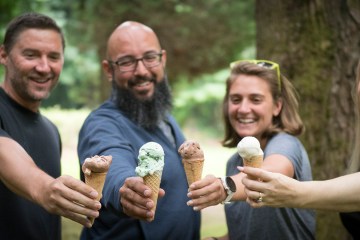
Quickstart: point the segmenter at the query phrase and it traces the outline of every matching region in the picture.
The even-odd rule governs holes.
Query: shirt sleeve
[[[300,141],[297,137],[284,133],[280,133],[273,137],[268,143],[264,151],[264,158],[272,154],[278,154],[282,155],[286,157],[290,160],[293,165],[295,174],[294,178],[298,180],[304,180],[312,176],[307,176],[308,174],[304,175],[304,173],[311,172],[309,163],[308,156],[305,149]]]
[[[102,203],[106,206],[122,212],[119,199],[119,190],[127,177],[135,176],[135,172],[134,170],[137,165],[137,152],[131,145],[129,137],[121,130],[127,127],[122,125],[122,121],[111,116],[111,113],[105,111],[94,114],[91,114],[84,124],[79,134],[78,151],[79,159],[81,166],[87,157],[91,157],[95,155],[112,155],[113,160],[106,178],[103,191]]]

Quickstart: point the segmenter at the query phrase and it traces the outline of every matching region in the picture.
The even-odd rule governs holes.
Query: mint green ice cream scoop
[[[155,142],[149,142],[145,144],[139,149],[138,161],[139,160],[138,166],[135,169],[136,174],[141,177],[143,177],[150,174],[150,175],[154,174],[154,172],[158,171],[162,171],[164,166],[164,153],[163,149],[160,144],[159,144]]]

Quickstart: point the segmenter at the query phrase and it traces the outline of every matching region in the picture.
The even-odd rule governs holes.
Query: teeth
[[[136,85],[139,86],[145,86],[150,83],[148,82],[143,82]]]
[[[44,79],[32,78],[33,81],[40,83],[44,83],[48,81],[50,79],[46,78]]]
[[[252,123],[255,121],[252,119],[239,119],[239,122],[242,123]]]

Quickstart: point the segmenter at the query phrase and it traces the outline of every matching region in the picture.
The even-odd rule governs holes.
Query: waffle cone
[[[263,155],[257,155],[253,156],[249,158],[244,158],[243,161],[244,166],[259,168],[262,166],[263,159]]]
[[[85,174],[85,183],[95,189],[98,193],[97,201],[98,200],[99,201],[102,197],[102,192],[104,184],[106,177],[107,172],[103,173],[97,173],[91,172],[90,176]],[[88,218],[90,219],[92,225],[94,222],[94,218]]]
[[[193,182],[200,180],[201,179],[204,161],[204,159],[199,159],[188,161],[183,159],[182,161],[186,175],[189,187]]]
[[[154,204],[154,206],[152,210],[154,211],[154,217],[155,215],[155,211],[156,209],[158,196],[160,185],[162,173],[162,171],[155,171],[154,174],[150,175],[150,174],[143,177],[144,183],[144,184],[150,188],[152,192],[151,199],[153,200]],[[155,218],[151,219],[152,220]]]

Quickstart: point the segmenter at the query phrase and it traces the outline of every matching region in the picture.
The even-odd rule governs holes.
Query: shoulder
[[[84,125],[95,123],[98,124],[99,121],[103,123],[112,121],[116,120],[117,122],[121,121],[124,117],[123,113],[117,108],[116,107],[114,103],[108,100],[102,104],[97,108],[91,111],[90,113],[85,120]]]
[[[281,154],[286,156],[289,158],[293,158],[290,156],[295,156],[295,158],[302,158],[302,157],[306,152],[300,140],[296,137],[292,135],[285,133],[279,133],[271,138],[268,142],[264,150],[264,155],[277,154]]]
[[[282,148],[286,147],[287,148],[291,147],[298,148],[302,148],[303,145],[302,144],[300,140],[295,136],[285,133],[281,133],[277,134],[271,138],[269,140],[266,146],[266,149],[270,148]]]
[[[50,128],[57,132],[59,132],[58,129],[58,128],[49,118],[42,114],[40,114],[40,116],[43,120],[43,123]]]

